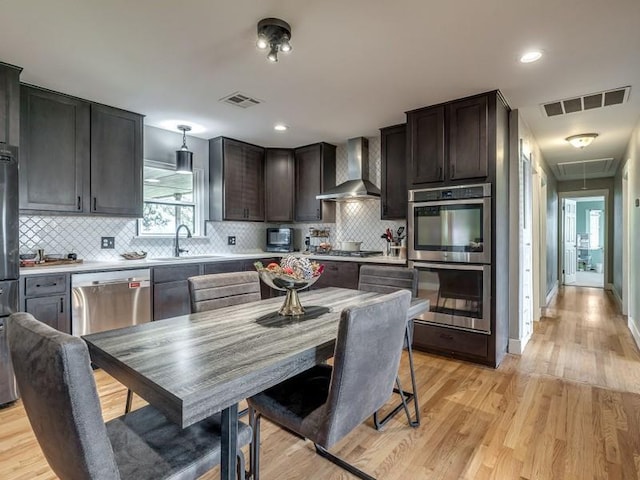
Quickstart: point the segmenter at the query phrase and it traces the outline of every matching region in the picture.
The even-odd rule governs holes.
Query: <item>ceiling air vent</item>
[[[236,106],[242,108],[246,108],[257,105],[263,103],[261,100],[255,98],[243,93],[239,92],[235,92],[220,99],[220,101],[228,104]]]
[[[627,86],[612,90],[584,95],[577,97],[565,99],[547,103],[541,105],[546,116],[550,117],[562,115],[614,105],[625,103],[629,97],[631,87]]]

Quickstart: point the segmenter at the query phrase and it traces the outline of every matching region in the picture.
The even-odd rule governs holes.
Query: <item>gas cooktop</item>
[[[361,250],[357,251],[335,250],[331,250],[323,255],[337,256],[358,257],[362,257],[381,256],[383,251],[373,251]]]

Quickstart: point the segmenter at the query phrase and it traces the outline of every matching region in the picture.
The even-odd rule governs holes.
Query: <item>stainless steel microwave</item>
[[[486,264],[491,264],[491,184],[472,185],[413,190],[409,191],[408,222],[409,229],[408,244],[408,260],[420,260]]]
[[[269,252],[281,252],[285,253],[294,251],[294,228],[267,228],[266,235],[266,246],[265,250]]]

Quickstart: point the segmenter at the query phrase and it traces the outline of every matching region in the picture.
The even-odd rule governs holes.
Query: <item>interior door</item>
[[[564,213],[564,273],[564,284],[572,284],[576,282],[577,252],[576,213],[576,200],[564,199],[564,203],[563,207]]]

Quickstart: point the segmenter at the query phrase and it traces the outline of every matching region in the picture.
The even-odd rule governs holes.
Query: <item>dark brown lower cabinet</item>
[[[414,326],[413,347],[423,350],[432,351],[454,357],[478,361],[486,362],[488,354],[490,336],[481,333],[477,333],[437,326],[418,322],[414,322]]]
[[[190,298],[187,279],[192,276],[200,275],[202,271],[200,264],[190,264],[188,265],[166,266],[153,268],[153,320],[159,320],[176,316],[189,314],[191,310],[190,307]]]
[[[67,333],[71,333],[69,303],[68,294],[54,296],[33,298],[29,298],[25,300],[25,310],[32,315],[38,320],[60,331]]]
[[[335,287],[357,289],[359,274],[359,264],[356,262],[342,261],[317,261],[324,265],[324,271],[312,288],[315,289],[329,287]]]

